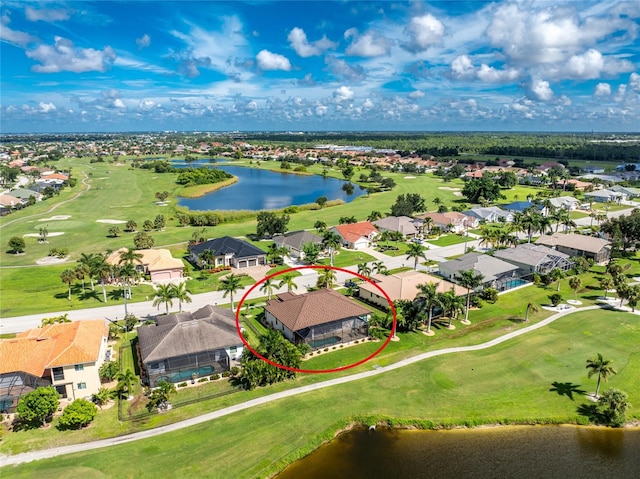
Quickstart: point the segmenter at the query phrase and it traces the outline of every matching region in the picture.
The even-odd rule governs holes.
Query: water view
[[[347,478],[351,479],[428,478],[586,478],[637,479],[640,469],[640,429],[631,430],[565,426],[513,427],[442,431],[416,431],[379,429],[375,431],[357,430],[344,434],[286,469],[277,478],[282,479]]]
[[[193,210],[252,210],[275,209],[283,208],[292,205],[300,205],[314,202],[319,196],[325,196],[330,200],[340,199],[349,202],[365,193],[355,184],[353,194],[349,195],[341,190],[345,182],[334,178],[323,178],[317,175],[300,175],[281,173],[255,168],[250,168],[228,165],[223,162],[219,162],[218,167],[239,178],[238,182],[232,185],[208,194],[200,198],[189,199],[181,198],[178,204]],[[200,162],[193,162],[185,166],[201,166]],[[184,165],[176,164],[174,166],[179,167]]]

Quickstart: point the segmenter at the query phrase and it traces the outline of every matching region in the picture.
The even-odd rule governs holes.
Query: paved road
[[[601,306],[589,306],[555,314],[548,318],[530,326],[517,330],[481,344],[463,347],[456,347],[426,352],[384,367],[378,367],[368,371],[276,393],[251,400],[186,420],[157,428],[108,439],[79,444],[48,449],[8,456],[0,456],[0,466],[20,464],[37,460],[55,457],[65,454],[86,451],[139,440],[182,429],[226,416],[241,411],[281,399],[381,374],[410,365],[428,358],[447,354],[481,350],[489,348],[532,331],[542,328],[559,318],[575,312],[596,309]]]
[[[95,308],[77,309],[55,312],[48,312],[23,316],[0,318],[0,334],[15,333],[40,326],[42,318],[67,314],[70,320],[85,320],[103,318],[114,320],[123,318],[125,314],[123,304]],[[191,296],[193,302],[183,305],[183,309],[193,311],[209,304],[218,305],[229,304],[230,300],[223,297],[223,292],[215,291],[215,292],[196,294]],[[140,318],[148,318],[162,313],[164,306],[160,306],[160,310],[153,305],[153,300],[129,303],[126,310]],[[438,261],[443,261],[445,257],[461,254],[464,250],[464,243],[440,248],[434,246],[426,252],[426,258]],[[304,293],[307,288],[316,284],[317,274],[316,270],[301,270],[302,276],[294,278],[297,285],[296,293]],[[405,256],[393,257],[385,256],[384,263],[389,269],[412,265],[414,260],[407,260]],[[338,272],[337,277],[338,283],[344,283],[350,276],[346,273]],[[257,288],[247,297],[251,299],[266,296]],[[234,298],[235,304],[240,299],[249,288],[249,286],[237,293]],[[467,246],[477,246],[477,240],[470,239]],[[351,266],[344,269],[356,272],[358,266]],[[420,270],[426,270],[425,266],[419,265]],[[287,289],[281,289],[276,292],[283,292]],[[133,295],[137,294],[133,289]]]

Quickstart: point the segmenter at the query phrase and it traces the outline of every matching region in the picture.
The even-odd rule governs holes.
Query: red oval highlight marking
[[[286,269],[269,275],[252,285],[239,301],[236,311],[236,326],[237,332],[245,347],[249,349],[255,356],[261,359],[269,364],[278,368],[300,373],[309,373],[313,374],[338,372],[356,367],[370,360],[382,352],[387,346],[395,333],[397,320],[397,315],[393,302],[386,292],[376,283],[370,279],[357,273],[341,268],[329,266],[315,265],[309,265]],[[266,358],[257,352],[248,342],[242,334],[240,324],[240,316],[241,306],[251,292],[266,280],[289,272],[301,270],[303,269],[330,269],[352,275],[364,280],[375,286],[382,294],[389,303],[393,316],[393,320],[391,332],[384,343],[373,353],[361,360],[352,364],[331,369],[324,369],[320,370],[312,369],[304,369],[294,368],[277,363]]]

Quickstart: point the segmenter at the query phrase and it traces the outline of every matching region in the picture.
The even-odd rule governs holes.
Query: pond
[[[639,477],[640,465],[640,430],[568,426],[520,426],[439,431],[392,430],[378,428],[375,432],[359,429],[346,433],[285,469],[277,479],[347,478],[351,479],[426,478],[585,478],[631,479]]]
[[[344,181],[333,178],[324,178],[318,175],[301,175],[281,173],[262,169],[229,165],[224,162],[218,162],[218,167],[239,178],[238,182],[232,185],[208,194],[202,197],[190,199],[180,197],[178,204],[193,210],[255,210],[278,209],[293,205],[299,205],[313,203],[319,196],[324,196],[331,200],[340,199],[348,203],[367,192],[354,185],[354,191],[350,196],[342,190]],[[176,167],[190,166],[195,167],[201,166],[200,162],[193,162],[187,165],[176,163]]]

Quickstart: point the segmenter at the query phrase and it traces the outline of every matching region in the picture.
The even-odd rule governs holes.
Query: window
[[[87,386],[85,382],[79,382],[81,383],[77,383],[77,388],[78,390],[82,390],[87,388]]]
[[[64,372],[62,367],[57,367],[52,369],[53,377],[53,378],[55,381],[64,380]]]
[[[237,346],[231,346],[230,348],[230,352],[231,354],[235,354],[237,351]]]
[[[76,371],[83,371],[84,369],[84,368],[83,364],[77,364],[74,366],[75,370]]]

